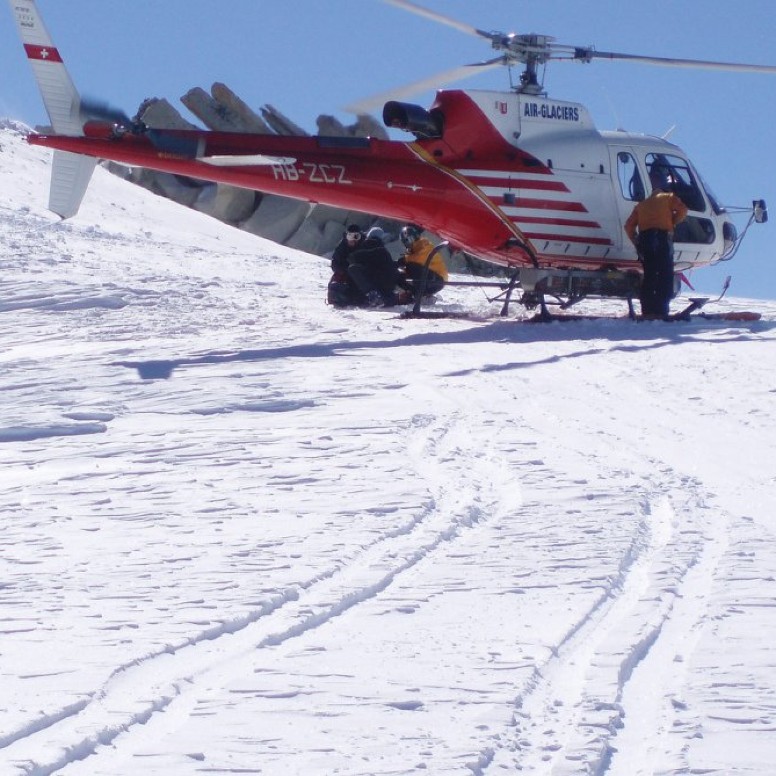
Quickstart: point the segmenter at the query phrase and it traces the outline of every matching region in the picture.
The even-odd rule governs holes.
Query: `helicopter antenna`
[[[606,100],[613,115],[615,125],[618,131],[626,131],[625,127],[622,123],[616,106],[607,88],[601,87],[601,90]]]
[[[673,133],[676,128],[676,124],[674,124],[660,137],[664,140],[667,140],[672,133]]]
[[[513,68],[510,64],[508,67],[508,73],[510,88],[512,90],[516,90],[516,87],[514,79],[514,73]]]

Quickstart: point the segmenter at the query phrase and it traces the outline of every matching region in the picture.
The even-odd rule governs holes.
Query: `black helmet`
[[[669,169],[663,165],[653,165],[649,173],[650,181],[653,189],[660,189],[664,191],[670,191],[671,187],[671,177]]]
[[[415,224],[408,224],[402,228],[400,235],[401,241],[406,248],[411,248],[415,241],[421,237],[423,231],[421,227]]]

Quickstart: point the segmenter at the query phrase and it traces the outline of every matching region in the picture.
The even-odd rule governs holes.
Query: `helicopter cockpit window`
[[[648,154],[646,158],[646,164],[651,178],[653,171],[658,172],[665,181],[668,189],[677,195],[691,211],[705,212],[706,204],[701,189],[687,163],[683,158],[666,154]]]
[[[617,154],[618,166],[618,177],[623,198],[632,201],[642,201],[645,197],[645,188],[634,157],[629,153],[624,151]]]
[[[696,177],[685,160],[677,156],[665,154],[648,154],[645,159],[650,178],[656,172],[662,183],[663,187],[677,195],[687,206],[690,212],[686,218],[675,227],[674,238],[676,243],[712,244],[715,238],[715,228],[712,220],[704,216],[707,209],[704,197]]]
[[[715,214],[719,215],[727,212],[726,208],[722,205],[714,192],[703,178],[703,176],[699,174],[700,182],[704,189]]]

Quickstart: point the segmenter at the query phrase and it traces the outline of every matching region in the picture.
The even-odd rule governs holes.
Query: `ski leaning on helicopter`
[[[9,0],[28,58],[38,82],[54,132],[29,135],[29,143],[54,149],[49,209],[66,219],[77,212],[98,158],[420,224],[449,245],[511,271],[503,313],[514,288],[521,292],[518,302],[547,314],[547,298],[564,309],[587,296],[623,298],[631,307],[641,284],[641,264],[623,226],[635,204],[650,193],[650,173],[658,168],[690,212],[674,233],[675,292],[683,272],[732,258],[751,223],[767,221],[765,201],[754,200],[746,226],[739,236],[729,211],[718,202],[681,149],[663,139],[619,131],[599,132],[584,105],[550,99],[537,79],[538,67],[556,59],[589,63],[598,58],[721,70],[776,73],[774,66],[641,56],[556,44],[551,36],[483,31],[405,0],[384,1],[487,41],[498,54],[494,59],[437,76],[437,84],[492,68],[520,64],[524,68],[518,85],[509,92],[453,89],[439,91],[430,109],[390,99],[383,106],[384,124],[410,132],[415,139],[408,142],[367,138],[303,137],[150,128],[116,110],[82,101],[46,28],[34,0]],[[374,108],[374,99],[349,108],[357,113]]]

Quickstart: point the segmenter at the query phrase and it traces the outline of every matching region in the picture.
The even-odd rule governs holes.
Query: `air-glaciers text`
[[[580,121],[579,108],[575,106],[532,102],[525,102],[523,113],[524,117],[574,122]]]

